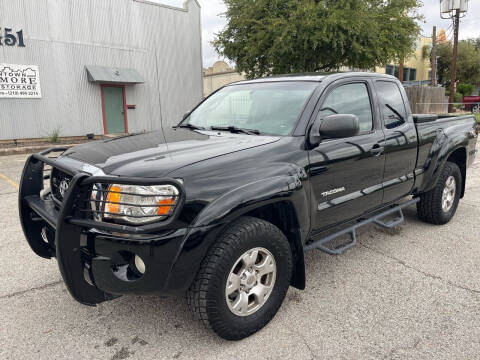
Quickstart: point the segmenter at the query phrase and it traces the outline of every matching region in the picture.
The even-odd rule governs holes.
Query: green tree
[[[480,84],[480,47],[476,43],[480,43],[480,39],[475,40],[466,40],[460,41],[458,46],[457,67],[457,80],[464,83],[474,84],[476,85]],[[444,84],[448,84],[450,81],[450,70],[453,53],[453,48],[451,43],[445,43],[443,44],[439,44],[437,51],[438,61],[438,75],[439,83]]]
[[[462,96],[466,96],[471,95],[474,91],[475,90],[475,86],[471,84],[465,83],[459,83],[457,86],[457,92],[461,94]]]
[[[237,69],[246,73],[248,78],[276,74],[296,72],[331,71],[344,66],[363,69],[369,69],[405,58],[415,50],[415,45],[420,29],[418,23],[422,18],[417,11],[421,0],[270,0],[225,0],[227,25],[216,37],[213,43],[218,53],[236,63]]]

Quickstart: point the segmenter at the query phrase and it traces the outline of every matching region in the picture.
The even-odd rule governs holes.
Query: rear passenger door
[[[383,145],[385,152],[384,193],[383,203],[388,203],[398,199],[410,193],[414,184],[414,170],[416,165],[417,153],[417,134],[413,119],[406,94],[402,86],[395,81],[383,80],[376,80],[375,84],[378,100],[379,98],[380,113],[383,123],[383,130],[385,134],[385,141]]]
[[[372,89],[373,85],[369,80],[358,78],[349,79],[330,85],[322,96],[312,118],[322,118],[336,113],[341,114],[355,114],[360,120],[360,133],[356,136],[339,139],[323,139],[319,145],[309,151],[309,174],[312,187],[312,216],[313,232],[320,231],[327,227],[359,216],[370,209],[382,205],[383,191],[382,187],[385,157],[381,145],[384,141],[384,134],[379,123]]]

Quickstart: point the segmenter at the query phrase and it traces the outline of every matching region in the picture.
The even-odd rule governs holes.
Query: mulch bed
[[[94,140],[90,140],[84,139],[86,140],[60,140],[57,142],[51,142],[39,140],[40,141],[31,141],[25,142],[20,140],[16,142],[0,143],[0,149],[9,149],[22,147],[39,146],[56,146],[64,144],[66,145],[79,144],[85,143]]]

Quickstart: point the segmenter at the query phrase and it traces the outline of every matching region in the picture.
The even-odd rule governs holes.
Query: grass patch
[[[60,129],[53,129],[48,135],[48,142],[53,143],[57,143],[59,142],[60,134]]]

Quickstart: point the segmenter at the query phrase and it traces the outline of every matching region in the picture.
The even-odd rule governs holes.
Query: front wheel
[[[220,336],[228,340],[239,340],[252,334],[264,327],[274,316],[283,302],[290,283],[292,271],[292,256],[289,243],[284,234],[271,223],[253,217],[242,217],[226,229],[208,253],[194,282],[187,293],[187,301],[195,316],[202,321],[205,326],[213,330]]]
[[[455,163],[447,162],[444,167],[435,187],[428,192],[421,195],[421,199],[419,203],[417,203],[417,211],[419,218],[423,221],[433,224],[439,225],[448,223],[455,214],[459,202],[462,183],[462,177],[460,169]]]

